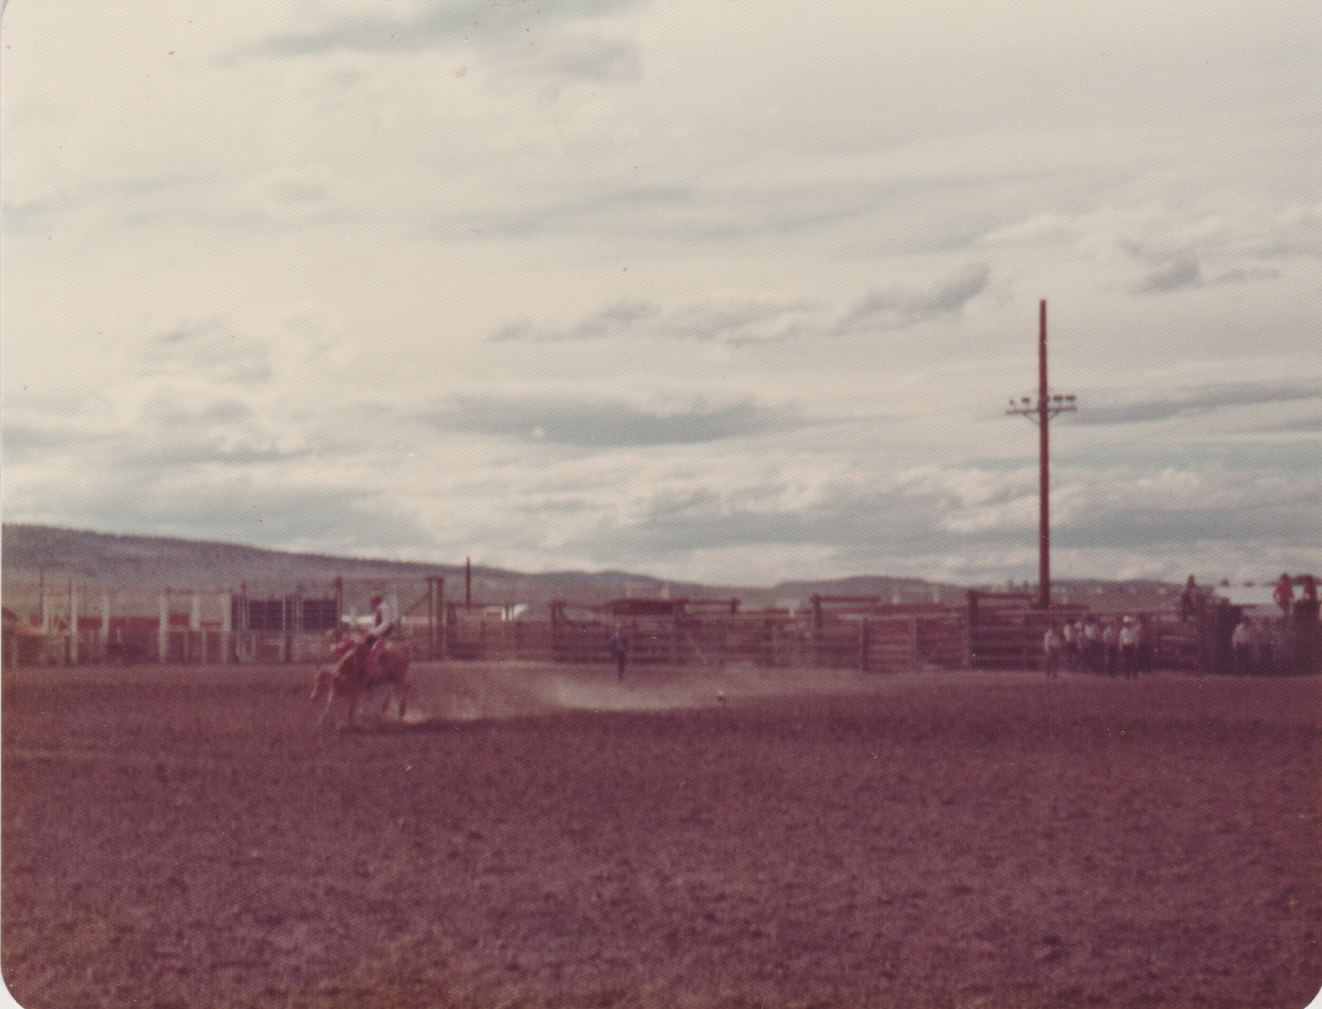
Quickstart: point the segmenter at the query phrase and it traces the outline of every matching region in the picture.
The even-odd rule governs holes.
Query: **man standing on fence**
[[[1290,617],[1294,596],[1293,584],[1289,573],[1283,573],[1273,592],[1273,599],[1281,609],[1284,617]]]

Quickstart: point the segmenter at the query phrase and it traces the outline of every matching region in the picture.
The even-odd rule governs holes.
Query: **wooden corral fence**
[[[738,599],[670,599],[628,598],[597,606],[577,606],[561,599],[551,604],[546,619],[512,619],[498,606],[448,604],[445,625],[445,655],[457,659],[535,660],[574,663],[605,663],[611,661],[611,638],[616,632],[626,637],[629,665],[718,665],[735,662],[782,668],[848,668],[879,672],[966,668],[968,631],[961,611],[934,604],[883,605],[879,598],[814,596],[808,608],[742,609]]]
[[[1052,621],[1063,629],[1069,623],[1081,632],[1089,630],[1096,635],[1083,649],[1087,668],[1103,673],[1108,668],[1104,632],[1109,624],[1116,634],[1126,618],[1139,629],[1139,665],[1141,669],[1204,669],[1200,627],[1195,623],[1182,622],[1177,611],[1139,611],[1129,614],[1094,614],[1085,606],[1061,604],[1044,611],[1036,608],[1036,596],[1022,593],[968,592],[968,613],[970,668],[992,670],[1004,669],[1041,670],[1044,662],[1043,638]]]
[[[1232,646],[1233,631],[1245,615],[1245,608],[1232,605],[1228,600],[1204,594],[1197,597],[1189,614],[1173,609],[1136,611],[1126,614],[1093,614],[1087,607],[1059,605],[1046,612],[1035,608],[1035,595],[969,591],[967,616],[969,668],[991,670],[1040,670],[1043,664],[1043,639],[1050,622],[1086,627],[1091,622],[1104,634],[1107,624],[1116,630],[1128,619],[1139,629],[1138,660],[1140,671],[1177,670],[1225,674],[1245,671]],[[1322,652],[1317,615],[1297,612],[1289,618],[1258,618],[1262,626],[1255,671],[1261,673],[1322,673]],[[1104,643],[1087,652],[1087,670],[1104,673],[1111,665]]]
[[[828,668],[857,668],[863,671],[889,672],[968,668],[968,630],[960,612],[938,603],[885,604],[879,597],[851,596],[825,596],[814,594],[810,601],[811,628],[805,639],[809,666]]]
[[[444,608],[441,653],[438,657],[460,660],[508,661],[523,660],[552,661],[555,657],[552,622],[546,620],[516,618],[507,606],[468,605],[448,602]]]
[[[5,666],[122,662],[220,663],[324,661],[329,645],[346,631],[364,626],[369,617],[367,598],[374,590],[385,595],[397,616],[399,632],[420,657],[440,657],[442,640],[443,578],[418,579],[336,579],[330,584],[286,590],[266,590],[244,584],[236,589],[210,590],[95,588],[70,580],[66,586],[6,586],[4,658]]]
[[[553,602],[546,618],[516,619],[502,606],[447,607],[444,656],[453,659],[524,660],[576,663],[609,663],[612,633],[624,634],[630,665],[717,665],[743,662],[767,667],[849,669],[879,673],[957,670],[1041,670],[1043,662],[1043,637],[1050,622],[1094,625],[1095,643],[1088,651],[1088,669],[1104,673],[1108,662],[1101,635],[1108,623],[1116,634],[1126,615],[1139,630],[1139,669],[1235,672],[1229,639],[1240,616],[1237,608],[1210,602],[1185,620],[1176,609],[1094,614],[1085,606],[1059,605],[1046,612],[1036,609],[1031,594],[969,592],[964,608],[932,603],[887,604],[878,597],[813,595],[807,608],[742,610],[737,599],[624,599],[598,606],[576,606],[565,601]],[[1316,619],[1310,624],[1278,624],[1275,672],[1314,670],[1318,649],[1306,644],[1308,633],[1317,639]]]
[[[1052,620],[1062,623],[1078,619],[1087,613],[1087,607],[1063,606],[1044,612],[1034,608],[1036,596],[1025,593],[995,593],[970,590],[967,597],[967,625],[969,629],[969,662],[971,668],[987,670],[1040,669],[1043,661],[1043,641],[1046,630]]]
[[[576,605],[561,599],[538,612],[523,606],[447,603],[440,576],[383,585],[380,579],[345,580],[295,591],[265,592],[246,585],[224,592],[93,590],[72,584],[43,594],[29,612],[6,599],[4,660],[7,666],[89,662],[264,663],[324,661],[329,643],[348,629],[366,627],[369,592],[381,590],[399,618],[399,635],[419,659],[610,663],[612,634],[627,638],[629,665],[716,666],[736,662],[776,668],[849,669],[878,673],[956,670],[1037,670],[1043,666],[1043,636],[1050,622],[1119,626],[1120,614],[1092,614],[1087,607],[1062,605],[1038,611],[1033,595],[970,591],[963,607],[931,603],[884,603],[880,597],[814,595],[798,609],[743,609],[738,599],[622,599],[602,605]],[[1140,668],[1224,672],[1243,671],[1244,661],[1232,648],[1231,637],[1242,613],[1223,599],[1201,597],[1192,614],[1172,609],[1127,614],[1141,630]],[[1261,672],[1322,672],[1317,615],[1270,622],[1252,669]],[[1086,667],[1105,672],[1108,660],[1093,653]]]

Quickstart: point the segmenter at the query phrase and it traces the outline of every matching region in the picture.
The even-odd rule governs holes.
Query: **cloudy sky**
[[[944,0],[904,5],[855,0],[815,7],[743,0],[282,0],[233,5],[154,0],[112,5],[9,0],[3,16],[3,512],[5,520],[353,555],[491,564],[529,571],[619,568],[663,577],[749,584],[854,574],[912,575],[967,584],[1036,577],[1037,434],[1006,406],[1037,387],[1038,300],[1047,299],[1052,390],[1078,396],[1079,411],[1052,424],[1054,574],[1058,577],[1248,579],[1322,567],[1322,7],[1314,0],[1119,0]]]

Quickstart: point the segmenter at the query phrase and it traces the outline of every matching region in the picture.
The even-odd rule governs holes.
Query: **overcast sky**
[[[1315,0],[1118,0],[946,0],[902,5],[856,0],[821,6],[729,0],[275,0],[259,4],[8,2],[3,21],[3,519],[371,557],[492,564],[526,571],[617,568],[668,578],[747,584],[858,574],[910,575],[969,584],[1037,576],[1037,430],[1005,408],[1037,387],[1038,301],[1048,300],[1051,386],[1080,404],[1051,425],[1055,577],[1257,579],[1322,567],[1322,6]]]

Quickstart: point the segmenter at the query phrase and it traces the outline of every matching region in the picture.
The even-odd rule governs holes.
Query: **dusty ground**
[[[909,676],[640,672],[620,686],[606,668],[459,666],[416,668],[417,711],[404,723],[372,718],[354,732],[317,727],[305,668],[17,670],[3,680],[3,979],[26,1009],[137,1007],[686,1007],[1306,1007],[1322,985],[1322,835],[1318,681],[1159,676],[1137,682],[979,674]]]

